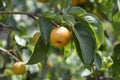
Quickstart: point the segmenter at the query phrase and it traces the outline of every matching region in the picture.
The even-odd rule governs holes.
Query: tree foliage
[[[41,80],[45,79],[52,80],[80,80],[84,79],[89,80],[89,79],[102,80],[111,79],[119,80],[120,76],[119,66],[120,58],[119,60],[120,34],[119,30],[120,20],[119,21],[120,13],[120,0],[18,0],[0,0],[0,64],[0,73],[2,76],[0,79],[21,80]],[[55,26],[63,26],[67,28],[70,32],[72,36],[69,44],[62,48],[55,48],[50,42],[50,34]],[[13,64],[17,61],[21,61],[26,63],[27,69],[26,73],[19,77],[13,74],[11,69]],[[41,36],[36,44],[32,41],[33,36],[35,32],[40,32]],[[100,79],[101,76],[104,79]],[[88,74],[84,73],[87,72]]]

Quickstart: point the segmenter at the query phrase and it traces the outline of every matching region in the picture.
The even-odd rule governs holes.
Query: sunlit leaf
[[[50,33],[54,26],[52,22],[51,21],[44,18],[40,18],[38,21],[40,26],[41,37],[42,37],[46,45],[48,43],[49,39]]]
[[[98,18],[94,15],[92,14],[88,13],[84,15],[85,20],[90,24],[93,29],[93,30],[95,34],[97,44],[97,48],[99,48],[104,39],[104,32],[102,24]]]
[[[34,64],[39,62],[43,60],[47,55],[49,47],[49,44],[46,45],[43,40],[42,37],[40,37],[35,47],[34,51],[27,64]]]
[[[75,24],[74,28],[74,32],[76,37],[78,41],[77,45],[79,46],[75,46],[80,48],[80,51],[78,52],[82,52],[77,54],[79,54],[83,55],[81,56],[83,60],[83,64],[84,63],[86,67],[89,67],[91,64],[93,60],[95,51],[96,49],[96,43],[93,31],[91,29],[89,26],[89,24],[83,21],[78,22],[77,24]]]

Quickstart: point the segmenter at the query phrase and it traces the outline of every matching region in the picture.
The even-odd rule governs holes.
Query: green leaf
[[[80,7],[78,7],[74,6],[76,7],[71,7],[68,11],[69,14],[77,16],[80,16],[87,13],[85,10]]]
[[[49,43],[46,45],[43,40],[42,37],[40,37],[35,47],[34,51],[27,64],[34,64],[39,62],[44,59],[47,55],[49,47]]]
[[[82,57],[83,61],[83,62],[88,69],[90,67],[92,62],[93,62],[94,54],[96,50],[96,42],[93,31],[91,29],[89,26],[89,24],[83,21],[78,21],[80,22],[76,23],[73,30],[77,39],[75,42],[75,44],[78,39],[77,45],[76,43],[76,47],[77,47],[79,48],[77,49],[78,51],[80,53],[77,53],[83,55],[79,57]],[[80,50],[78,50],[79,49],[80,47]]]
[[[84,62],[83,59],[81,50],[79,42],[74,32],[73,33],[73,37],[75,44],[76,50],[79,56],[82,61],[83,62]]]
[[[114,32],[118,35],[120,35],[120,25],[119,27],[120,23],[120,11],[118,11],[113,15],[112,19],[113,23],[113,27],[115,31]]]
[[[111,68],[112,70],[112,74],[117,77],[119,76],[120,72],[120,66],[118,65],[120,62],[120,42],[116,44],[115,45],[113,49],[113,53],[112,58],[114,63],[113,64]]]
[[[88,13],[84,15],[85,20],[90,24],[93,29],[93,31],[95,34],[97,45],[97,50],[99,48],[104,39],[104,32],[103,27],[100,21],[95,15]]]
[[[47,11],[48,12],[44,12],[43,15],[45,18],[52,20],[54,20],[56,15],[55,13]]]
[[[99,54],[100,52],[99,51],[95,54],[94,61],[95,65],[98,70],[100,70],[102,66],[102,59],[100,55]]]
[[[65,8],[66,4],[66,0],[60,0],[61,9]]]
[[[59,24],[63,24],[63,19],[62,15],[56,14],[55,18],[54,19],[55,22]]]
[[[112,58],[115,59],[119,59],[120,61],[120,43],[118,43],[114,46],[113,51],[113,53]]]
[[[75,23],[75,21],[74,17],[68,14],[64,14],[63,17],[63,18],[65,21],[71,23],[69,22]]]
[[[98,10],[105,14],[107,14],[111,12],[114,6],[112,0],[96,0],[98,4]]]
[[[40,26],[41,37],[42,37],[46,45],[48,43],[49,39],[50,33],[54,26],[52,22],[51,21],[44,18],[40,18],[38,22]]]
[[[43,17],[44,15],[44,18],[55,21],[56,23],[61,24],[63,23],[63,19],[62,15],[53,13],[54,12],[50,12],[46,11],[48,12],[44,12]]]

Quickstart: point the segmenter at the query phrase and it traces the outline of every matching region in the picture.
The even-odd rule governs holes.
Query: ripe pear
[[[61,48],[65,46],[69,43],[71,39],[71,35],[70,31],[66,28],[62,26],[58,27],[55,27],[51,32],[50,37],[50,41],[53,46],[57,48]]]

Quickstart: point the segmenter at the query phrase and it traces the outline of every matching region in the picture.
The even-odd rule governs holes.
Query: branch
[[[7,14],[18,14],[31,16],[41,17],[43,17],[39,15],[32,12],[19,12],[7,11],[0,11],[0,14],[4,15]]]
[[[0,47],[0,51],[4,52],[3,53],[3,54],[7,54],[17,61],[20,61],[18,58],[13,55],[11,54],[13,53],[11,53],[7,50],[3,48]]]

